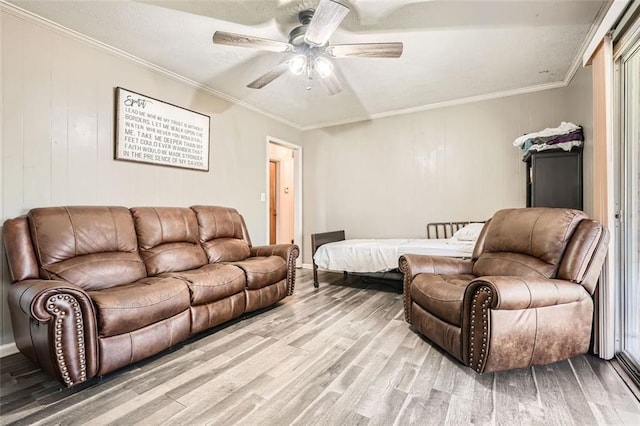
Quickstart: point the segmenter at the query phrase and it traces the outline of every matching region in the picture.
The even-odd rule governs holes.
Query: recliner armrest
[[[483,276],[475,279],[467,286],[464,296],[462,322],[462,349],[463,361],[478,373],[499,371],[541,364],[568,358],[587,351],[591,334],[593,303],[589,294],[581,285],[569,281],[539,277],[501,276]]]
[[[8,302],[11,314],[16,344],[21,351],[28,355],[42,368],[61,380],[69,387],[95,376],[97,369],[97,328],[95,311],[89,295],[81,288],[75,285],[61,281],[35,279],[22,281],[12,284],[9,289]]]
[[[465,307],[480,287],[485,286],[489,288],[493,295],[490,306],[492,309],[509,310],[536,308],[576,302],[590,296],[581,285],[564,280],[513,276],[487,276],[474,279],[468,286],[465,292]]]
[[[473,263],[472,260],[437,256],[410,254],[406,254],[399,257],[399,268],[405,275],[409,274],[412,278],[421,273],[440,274],[472,274]]]
[[[250,252],[250,257],[263,256],[278,256],[284,259],[287,265],[287,281],[288,295],[292,295],[295,287],[295,276],[296,260],[299,255],[299,247],[294,244],[279,244],[275,245],[271,245],[251,247]]]
[[[410,254],[406,254],[399,257],[399,269],[404,274],[403,281],[403,297],[405,320],[411,325],[411,308],[410,285],[416,275],[423,273],[436,274],[471,274],[473,267],[473,261],[465,259],[453,258],[437,256]]]

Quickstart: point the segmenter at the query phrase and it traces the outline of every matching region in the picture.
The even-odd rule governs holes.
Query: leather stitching
[[[487,259],[504,261],[504,260],[521,265],[540,275],[540,276],[544,278],[548,278],[528,265],[519,261],[511,259],[506,259],[498,257],[492,257],[491,254],[483,254],[483,256],[481,260]],[[542,262],[548,265],[552,265],[545,262]]]
[[[113,224],[115,233],[116,251],[120,251],[118,249],[119,245],[118,232],[118,226],[116,225],[116,221],[113,213],[112,208],[108,208],[109,213]]]
[[[121,310],[138,309],[156,306],[171,300],[179,296],[182,292],[187,291],[188,293],[188,288],[185,288],[176,293],[172,294],[165,298],[156,302],[143,305],[135,305],[115,307],[103,307],[99,309],[103,311],[112,310]],[[101,290],[96,290],[99,291]]]
[[[129,331],[128,335],[130,342],[130,348],[131,346],[130,355],[129,364],[133,363],[134,357],[134,343],[132,335],[131,331],[130,333]]]
[[[160,242],[161,244],[164,240],[164,231],[162,221],[159,214],[156,209],[157,208],[154,208],[152,209],[156,216],[158,220],[159,225],[161,234],[160,237]]]
[[[67,207],[64,207],[64,209],[67,214],[72,229],[72,233],[74,238],[74,257],[78,256],[77,251],[77,240],[75,227],[70,213]]]
[[[536,343],[537,345],[538,329],[538,308],[534,308],[535,322],[534,340],[530,357],[528,364],[528,366],[531,366],[532,364],[533,357],[535,353]]]
[[[63,268],[56,272],[50,271],[44,268],[42,268],[46,273],[59,274],[67,271],[71,269],[75,269],[83,266],[103,262],[106,260],[102,259],[100,260],[94,260],[85,262],[81,264],[67,266],[66,268]],[[137,264],[143,263],[137,260],[127,259],[118,259],[118,262],[129,262]],[[114,259],[108,259],[105,261],[110,261]],[[82,255],[85,256],[92,256],[90,255]]]
[[[535,229],[536,226],[542,215],[541,211],[536,218],[534,223],[531,229],[531,231],[529,235],[529,253],[533,253],[533,236]]]

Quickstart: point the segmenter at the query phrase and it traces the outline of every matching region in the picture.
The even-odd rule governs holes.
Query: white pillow
[[[485,223],[472,223],[465,226],[454,233],[453,237],[461,241],[476,241]]]

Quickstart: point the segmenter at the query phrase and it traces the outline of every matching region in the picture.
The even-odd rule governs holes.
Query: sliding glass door
[[[620,134],[621,138],[621,199],[620,266],[620,298],[618,306],[620,310],[619,345],[619,356],[630,369],[635,371],[637,381],[640,368],[640,40],[622,56],[619,63],[620,95],[622,109]]]

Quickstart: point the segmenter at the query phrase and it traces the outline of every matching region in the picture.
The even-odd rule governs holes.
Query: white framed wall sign
[[[116,118],[115,159],[120,160],[191,169],[209,172],[210,126],[210,116],[167,103],[117,86],[116,91]]]

